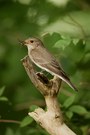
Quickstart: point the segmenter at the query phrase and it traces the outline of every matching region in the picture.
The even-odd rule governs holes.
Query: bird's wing
[[[53,60],[48,64],[42,64],[42,67],[45,67],[50,71],[54,73],[64,79],[69,81],[70,80],[67,76],[65,72],[63,70],[55,59],[51,59]]]
[[[39,48],[36,52],[34,49],[31,53],[32,59],[34,63],[40,67],[45,68],[43,69],[47,69],[46,72],[47,70],[50,71],[55,74],[62,77],[63,78],[67,79],[68,81],[69,79],[66,74],[61,67],[58,62],[53,55],[49,52],[47,52],[49,51],[45,49],[47,48],[43,48],[43,51],[42,48]]]
[[[55,61],[53,58],[52,62],[48,64],[43,64],[41,66],[44,67],[45,69],[48,69],[48,71],[54,73],[54,75],[57,75],[57,77],[60,77],[60,79],[61,79],[66,82],[73,90],[78,91],[78,89],[73,84],[70,80],[64,71],[60,68],[59,64],[57,63],[57,61]],[[46,71],[47,71],[47,70]]]

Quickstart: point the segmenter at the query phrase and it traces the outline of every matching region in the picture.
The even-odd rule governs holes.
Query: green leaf
[[[43,38],[43,39],[47,46],[51,46],[55,44],[57,41],[61,39],[61,35],[58,33],[55,32],[52,34],[47,33]],[[53,40],[52,41],[52,39],[53,39]]]
[[[73,42],[75,45],[79,42],[80,39],[76,38],[75,38],[74,37]]]
[[[33,119],[29,116],[26,116],[22,121],[20,127],[24,127],[32,123]]]
[[[0,101],[8,101],[8,98],[6,97],[0,97]]]
[[[5,89],[5,86],[1,87],[3,88],[0,88],[0,95],[1,97]]]
[[[12,130],[14,129],[12,129],[8,127],[7,127],[5,135],[15,135],[14,131]]]
[[[63,107],[67,108],[72,105],[75,99],[75,95],[73,96],[72,96],[66,99],[63,105]]]
[[[68,118],[71,119],[73,115],[73,112],[69,111],[68,111],[65,113]]]
[[[39,107],[35,105],[33,105],[30,107],[30,111],[33,111],[37,108]]]
[[[82,106],[78,105],[75,105],[71,107],[70,106],[69,110],[80,115],[84,115],[84,114],[88,113],[86,109]]]
[[[57,41],[54,46],[56,48],[62,48],[63,49],[71,43],[71,40],[69,39],[61,39]]]
[[[85,116],[86,119],[90,119],[90,112],[88,112]]]

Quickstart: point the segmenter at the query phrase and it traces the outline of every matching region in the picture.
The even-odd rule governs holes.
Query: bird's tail
[[[67,79],[64,80],[73,90],[78,91],[78,90],[70,80],[65,80]]]
[[[58,76],[60,78],[70,86],[73,90],[78,91],[78,90],[70,80],[66,75],[67,74],[62,73],[62,75]]]

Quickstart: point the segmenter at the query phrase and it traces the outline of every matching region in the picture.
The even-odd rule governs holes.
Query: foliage
[[[20,61],[26,54],[27,56],[27,50],[20,46],[17,39],[25,39],[31,36],[36,36],[43,40],[45,45],[56,57],[61,64],[65,71],[70,77],[72,81],[78,89],[78,93],[74,92],[67,84],[63,83],[58,99],[62,106],[63,114],[68,125],[79,135],[89,135],[90,133],[90,72],[90,26],[89,28],[90,20],[90,0],[80,0],[76,1],[72,0],[59,0],[61,1],[55,0],[56,1],[50,0],[1,0],[0,3],[0,55],[0,115],[0,134],[5,135],[31,135],[35,134],[40,135],[47,135],[47,133],[40,127],[28,116],[29,109],[31,106],[31,110],[37,106],[45,107],[44,100],[42,96],[31,83]]]
[[[0,90],[0,101],[7,101],[9,100],[5,97],[3,95],[5,88],[6,87],[2,87]]]

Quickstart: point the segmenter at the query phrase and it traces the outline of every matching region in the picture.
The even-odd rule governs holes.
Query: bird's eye
[[[35,41],[31,40],[29,41],[32,43]]]

